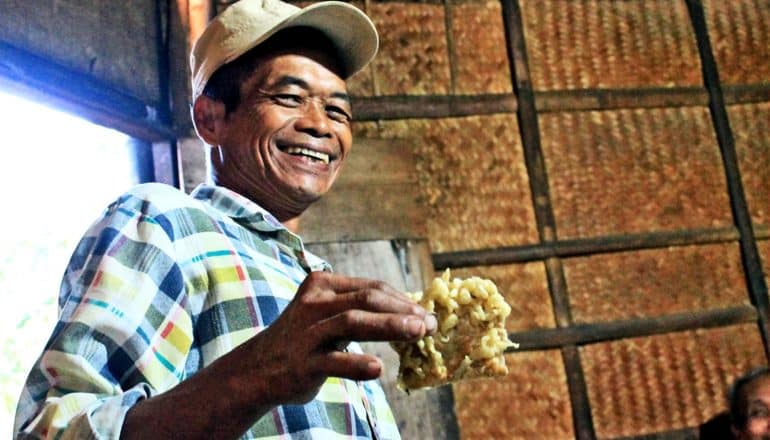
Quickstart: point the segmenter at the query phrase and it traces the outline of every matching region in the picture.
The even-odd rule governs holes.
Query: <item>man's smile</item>
[[[279,147],[280,150],[291,155],[298,156],[307,157],[315,161],[319,161],[325,164],[329,164],[330,160],[330,156],[329,154],[307,148],[303,147],[293,146],[286,147]]]

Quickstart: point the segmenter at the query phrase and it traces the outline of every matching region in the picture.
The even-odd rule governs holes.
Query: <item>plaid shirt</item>
[[[284,228],[272,215],[238,194],[220,187],[200,186],[190,197],[173,188],[156,183],[138,186],[112,204],[81,240],[66,270],[59,299],[60,317],[52,336],[27,381],[17,411],[14,431],[21,438],[30,437],[71,438],[118,438],[127,410],[140,400],[164,392],[258,333],[279,317],[310,270],[330,270],[327,263],[304,250],[301,239]],[[375,380],[362,383],[329,377],[314,400],[304,405],[278,406],[258,421],[242,438],[370,438],[372,425],[380,438],[399,438],[397,427],[380,385]],[[349,350],[360,351],[358,344],[350,344]]]

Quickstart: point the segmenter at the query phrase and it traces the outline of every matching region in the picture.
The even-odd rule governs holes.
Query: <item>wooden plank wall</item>
[[[160,85],[158,71],[160,59],[156,45],[158,37],[158,11],[153,2],[148,0],[127,4],[103,1],[77,3],[56,1],[39,1],[35,2],[4,0],[0,22],[0,40],[16,47],[58,63],[78,73],[93,76],[148,103],[158,103]]]
[[[50,101],[97,123],[119,129],[145,141],[167,140],[174,138],[169,121],[168,86],[169,2],[142,1],[124,2],[98,1],[94,2],[30,1],[3,0],[0,4],[0,81],[6,86],[39,99]]]

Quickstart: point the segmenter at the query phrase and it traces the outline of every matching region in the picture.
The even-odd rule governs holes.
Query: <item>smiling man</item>
[[[193,119],[197,133],[211,148],[212,185],[202,185],[189,196],[173,188],[157,184],[141,185],[119,198],[91,228],[79,244],[66,271],[60,295],[60,319],[45,350],[29,377],[16,414],[15,430],[17,438],[399,438],[395,422],[376,379],[384,367],[379,359],[361,352],[355,340],[410,341],[436,329],[434,317],[383,282],[332,274],[325,262],[307,251],[295,233],[301,213],[330,189],[352,147],[351,110],[344,80],[367,65],[377,51],[377,34],[370,20],[356,8],[342,2],[322,2],[302,9],[274,0],[241,0],[212,21],[194,47],[191,59],[193,78]]]
[[[278,32],[270,41],[246,54],[233,65],[225,67],[215,74],[194,107],[194,118],[199,135],[213,147],[211,161],[213,177],[217,183],[255,200],[291,229],[296,225],[297,217],[330,188],[352,146],[351,122],[352,114],[344,80],[337,73],[345,71],[330,52],[334,44],[317,30],[306,27],[293,27]],[[254,72],[241,85],[238,103],[226,103],[227,96],[236,96],[227,90],[232,72],[239,71]]]

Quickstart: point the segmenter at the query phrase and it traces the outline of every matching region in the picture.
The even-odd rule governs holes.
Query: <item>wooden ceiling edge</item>
[[[75,71],[0,41],[0,84],[13,93],[51,105],[95,123],[124,132],[132,136],[148,142],[167,141],[173,139],[177,136],[172,129],[160,122],[157,107],[139,98],[117,89],[97,79]]]

